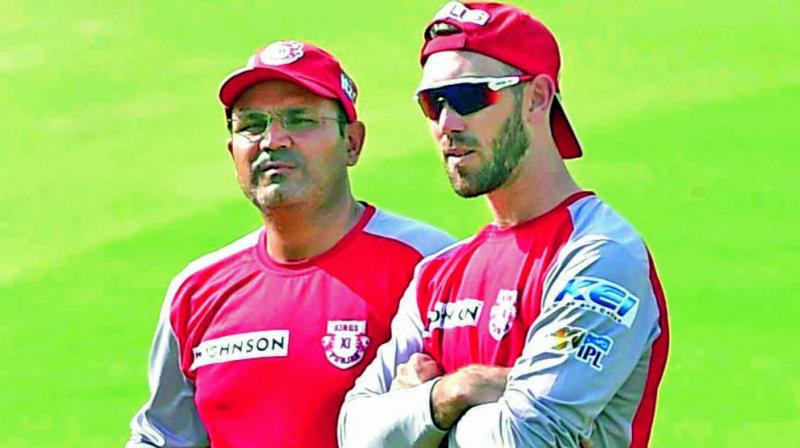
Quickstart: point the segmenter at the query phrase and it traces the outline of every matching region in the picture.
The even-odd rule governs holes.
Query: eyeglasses
[[[345,124],[343,118],[317,115],[306,109],[300,109],[287,109],[268,112],[256,111],[245,111],[228,119],[228,127],[231,132],[252,142],[258,141],[274,121],[278,122],[283,130],[289,133],[297,135],[306,133],[319,128],[324,121],[334,121]]]
[[[459,114],[463,116],[471,114],[496,103],[500,97],[499,90],[533,79],[533,75],[520,75],[518,76],[496,77],[469,77],[447,80],[416,91],[415,98],[419,104],[425,116],[433,120],[438,120],[440,116],[445,103]]]

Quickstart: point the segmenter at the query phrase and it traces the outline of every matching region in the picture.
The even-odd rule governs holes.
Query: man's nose
[[[448,134],[454,132],[461,132],[465,130],[465,123],[464,118],[455,111],[451,106],[446,103],[444,103],[438,122],[438,127],[441,134]]]
[[[271,123],[263,133],[258,147],[263,151],[277,150],[289,148],[292,145],[291,136],[277,121]]]

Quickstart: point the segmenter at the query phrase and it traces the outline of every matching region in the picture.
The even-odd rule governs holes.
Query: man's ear
[[[233,156],[232,138],[232,136],[227,139],[227,149],[232,158]]]
[[[548,75],[540,74],[527,83],[523,92],[523,116],[525,122],[534,125],[541,125],[549,122],[550,109],[552,105],[555,94],[555,85],[552,79]]]
[[[359,121],[355,121],[346,126],[344,138],[345,138],[347,147],[347,166],[355,166],[360,156],[363,146],[366,132],[366,128],[363,122]]]

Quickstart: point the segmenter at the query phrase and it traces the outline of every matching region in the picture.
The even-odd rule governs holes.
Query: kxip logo
[[[327,333],[322,339],[322,344],[326,354],[327,359],[335,366],[341,369],[347,369],[357,364],[363,359],[370,342],[370,338],[366,335],[366,321],[328,321],[327,329]]]
[[[588,277],[576,277],[569,280],[565,287],[554,299],[552,306],[563,304],[593,311],[608,316],[618,323],[630,328],[638,310],[639,299],[617,284],[600,279]]]
[[[259,56],[261,60],[264,64],[277,66],[291,63],[303,57],[304,53],[302,43],[295,41],[277,41],[270,44],[262,50]]]
[[[516,309],[517,295],[517,290],[500,289],[495,303],[490,310],[489,333],[495,340],[500,341],[510,330],[513,325],[517,315]]]

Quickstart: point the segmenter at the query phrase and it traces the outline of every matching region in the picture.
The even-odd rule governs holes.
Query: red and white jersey
[[[578,447],[582,440],[590,440],[593,447],[647,446],[653,419],[657,390],[665,365],[668,347],[667,313],[662,291],[652,260],[640,236],[628,223],[591,192],[576,193],[545,214],[511,228],[499,228],[491,224],[470,239],[458,243],[422,261],[402,301],[392,328],[392,339],[379,350],[378,355],[348,395],[339,421],[339,439],[341,447],[375,447],[437,446],[443,439],[452,447],[516,447],[547,446]],[[435,427],[430,415],[429,396],[434,380],[416,388],[388,393],[398,365],[406,362],[413,352],[427,352],[449,373],[472,363],[512,367],[504,393],[497,402],[472,407],[448,434]]]
[[[268,256],[264,230],[257,231],[223,249],[195,261],[173,280],[167,293],[150,360],[151,398],[131,421],[132,435],[127,447],[291,447],[336,447],[336,419],[345,394],[375,355],[376,349],[390,337],[390,322],[418,261],[452,243],[451,237],[432,227],[367,206],[360,222],[331,249],[312,259],[291,263],[279,263]]]

